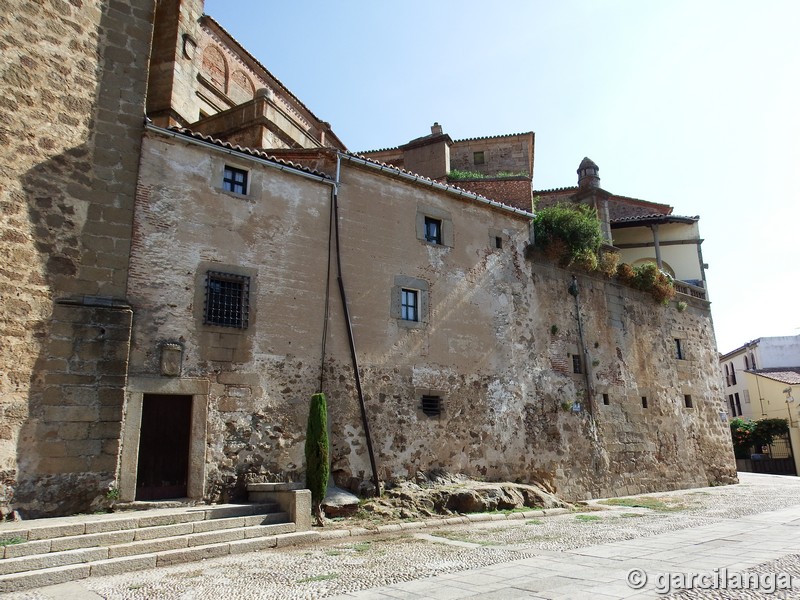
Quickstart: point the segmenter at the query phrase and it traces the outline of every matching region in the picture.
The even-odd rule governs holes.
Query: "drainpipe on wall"
[[[584,372],[587,395],[587,408],[590,415],[594,417],[595,411],[594,403],[595,399],[595,391],[592,382],[592,377],[591,364],[587,347],[584,339],[582,319],[580,311],[580,307],[578,298],[579,292],[577,277],[573,275],[571,284],[568,291],[575,298],[576,318],[578,324],[579,340],[584,368]]]
[[[342,273],[339,227],[338,196],[338,190],[340,182],[340,168],[341,164],[339,152],[337,153],[336,174],[335,184],[332,189],[333,214],[336,246],[337,278],[347,331],[353,369],[365,437],[372,473],[376,496],[381,495],[379,478],[373,448],[371,436],[362,387],[354,338]]]

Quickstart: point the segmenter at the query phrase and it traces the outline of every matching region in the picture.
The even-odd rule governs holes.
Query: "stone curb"
[[[443,526],[505,520],[512,521],[543,517],[551,517],[571,513],[571,509],[563,508],[554,508],[550,509],[535,510],[507,513],[475,513],[453,517],[427,520],[428,521],[411,521],[399,523],[380,525],[373,529],[361,527],[355,527],[348,529],[339,529],[315,531],[318,535],[317,540],[326,540],[387,534],[392,534],[410,530],[429,529],[439,528]]]

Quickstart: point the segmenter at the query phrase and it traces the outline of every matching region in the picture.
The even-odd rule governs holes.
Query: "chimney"
[[[439,135],[443,133],[442,126],[437,122],[435,122],[431,127],[431,134],[434,135]]]
[[[581,162],[577,171],[578,176],[578,186],[580,189],[595,188],[599,188],[600,186],[599,168],[592,160],[587,157],[585,157]]]

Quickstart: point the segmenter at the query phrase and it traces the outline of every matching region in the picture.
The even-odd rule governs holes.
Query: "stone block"
[[[389,533],[398,532],[402,530],[400,524],[388,524],[382,525],[377,527],[377,531],[380,533]]]
[[[31,527],[28,534],[28,538],[30,541],[56,538],[60,537],[80,535],[85,533],[85,523],[65,523],[63,524],[36,526]]]
[[[111,545],[116,544],[128,543],[133,541],[135,532],[131,530],[106,532],[58,538],[51,541],[51,552],[56,552],[81,548],[86,548]]]
[[[189,547],[199,546],[203,546],[245,539],[245,528],[237,528],[235,529],[227,529],[194,534],[187,537],[187,542]]]
[[[272,536],[270,537],[260,537],[234,541],[229,544],[231,554],[237,554],[262,550],[276,547],[277,537]]]
[[[277,524],[289,522],[289,515],[285,512],[273,512],[266,514],[259,514],[250,516],[244,518],[244,526],[264,525],[273,524]]]
[[[284,547],[317,541],[320,539],[320,534],[312,531],[305,531],[301,532],[300,531],[293,533],[289,533],[277,536],[276,545],[278,547]]]
[[[133,529],[137,527],[138,519],[134,517],[123,517],[121,518],[113,518],[94,521],[87,521],[85,525],[85,533],[90,534]]]
[[[80,549],[14,558],[0,560],[0,575],[4,575],[23,572],[88,562],[108,558],[108,548],[83,548]]]
[[[157,515],[153,515],[143,516],[139,518],[139,528],[191,522],[203,520],[205,516],[205,511],[197,511]]]
[[[225,543],[206,546],[199,546],[180,550],[176,550],[160,553],[157,558],[157,567],[188,562],[193,562],[215,557],[224,556],[230,553],[230,544]]]
[[[135,530],[134,541],[150,540],[165,537],[169,537],[187,535],[194,532],[194,526],[201,523],[205,521],[193,522],[161,526],[143,527]]]
[[[202,533],[227,529],[245,527],[247,524],[246,519],[254,517],[234,517],[230,518],[212,519],[208,520],[198,521],[192,524],[194,533]]]
[[[276,524],[250,527],[244,530],[245,538],[250,538],[274,535],[293,533],[297,531],[296,527],[294,523],[285,523],[283,524]]]
[[[173,537],[169,538],[162,538],[144,541],[138,541],[114,546],[108,549],[108,554],[107,558],[113,558],[173,550],[181,549],[187,547],[188,543],[186,537]]]
[[[50,546],[51,542],[49,539],[15,544],[11,544],[4,547],[4,557],[6,559],[47,553],[50,552]]]
[[[32,572],[17,573],[3,577],[0,581],[0,592],[7,593],[29,589],[55,585],[88,577],[90,573],[90,566],[83,564],[58,567]]]
[[[95,562],[90,565],[90,576],[100,576],[115,575],[143,569],[155,568],[157,561],[157,554],[146,554],[148,555],[123,557],[103,560]]]

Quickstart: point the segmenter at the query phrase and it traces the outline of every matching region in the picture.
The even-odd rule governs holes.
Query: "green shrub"
[[[600,254],[597,269],[605,276],[610,278],[617,274],[620,257],[619,252],[605,251]]]
[[[600,223],[595,212],[591,207],[579,204],[575,205],[558,204],[538,211],[534,219],[534,232],[536,245],[542,249],[548,257],[556,261],[562,266],[566,266],[574,262],[581,266],[593,264],[595,269],[597,264],[597,254],[603,239]],[[588,258],[593,254],[593,259]]]
[[[312,501],[312,509],[318,524],[322,524],[323,513],[321,505],[326,493],[330,471],[329,462],[329,444],[327,430],[327,416],[326,397],[322,392],[312,395],[307,427],[307,435],[305,445],[306,471],[306,487],[311,491]]]
[[[752,431],[752,438],[753,444],[758,449],[762,446],[770,445],[774,438],[780,435],[784,435],[789,433],[789,427],[786,419],[778,418],[771,418],[767,419],[762,419],[755,421]]]
[[[633,267],[633,278],[631,282],[634,288],[650,292],[656,301],[663,304],[667,304],[676,294],[671,277],[659,269],[655,263],[647,262]]]

